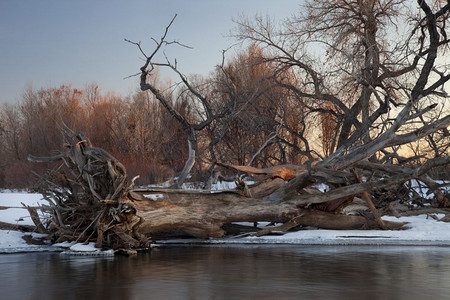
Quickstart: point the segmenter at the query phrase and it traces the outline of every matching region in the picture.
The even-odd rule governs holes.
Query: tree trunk
[[[34,162],[63,160],[66,171],[51,171],[43,179],[42,193],[49,204],[39,208],[52,217],[44,221],[34,220],[41,231],[47,231],[55,242],[66,240],[84,242],[95,241],[97,247],[120,248],[133,248],[146,247],[152,238],[181,233],[199,238],[222,237],[227,234],[226,225],[235,222],[260,222],[285,223],[282,227],[287,230],[297,226],[311,226],[330,229],[375,229],[384,228],[395,229],[401,227],[404,223],[380,222],[379,218],[343,215],[339,211],[357,195],[380,188],[387,188],[404,180],[408,175],[403,175],[375,182],[359,182],[351,172],[334,170],[325,168],[287,165],[261,169],[245,166],[236,166],[221,164],[223,167],[263,178],[260,183],[249,186],[242,180],[238,180],[238,188],[232,191],[214,192],[171,189],[133,189],[133,180],[129,181],[124,166],[105,151],[91,146],[90,142],[81,135],[71,137],[69,151],[52,157],[28,157]],[[326,182],[331,191],[324,193],[310,187],[317,182]]]
[[[174,186],[172,187],[177,188],[181,188],[181,187],[187,178],[189,174],[195,163],[196,152],[195,148],[196,150],[195,142],[191,141],[191,139],[188,139],[188,158],[184,165],[183,169],[175,182]],[[195,135],[194,138],[195,140]]]
[[[288,222],[295,218],[297,226],[311,226],[329,229],[381,229],[376,219],[370,219],[360,216],[352,216],[329,213],[313,209],[299,208],[298,201],[274,201],[267,197],[262,199],[248,198],[235,192],[215,192],[217,193],[164,189],[146,189],[133,191],[146,197],[132,203],[143,220],[136,229],[141,234],[150,236],[159,232],[180,231],[198,238],[223,237],[226,233],[222,226],[235,222],[264,222],[283,223]],[[404,223],[385,222],[387,227],[393,229],[400,228]]]

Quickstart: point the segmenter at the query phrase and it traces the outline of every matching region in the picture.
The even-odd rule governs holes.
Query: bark
[[[196,151],[196,143],[192,142],[191,139],[188,139],[188,149],[189,149],[188,153],[188,157],[187,161],[186,161],[183,169],[177,179],[174,185],[175,188],[181,188],[182,184],[184,183],[188,176],[195,163]]]

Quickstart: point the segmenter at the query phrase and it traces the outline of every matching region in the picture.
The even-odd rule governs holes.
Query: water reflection
[[[190,247],[164,248],[134,257],[74,257],[45,253],[0,255],[0,290],[2,299],[277,299],[426,299],[447,299],[450,276],[450,248],[405,247],[291,246],[266,246],[234,247]]]

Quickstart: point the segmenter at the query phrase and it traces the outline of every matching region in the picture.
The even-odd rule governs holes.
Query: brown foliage
[[[60,87],[35,90],[29,88],[24,92],[22,101],[14,105],[6,105],[0,109],[1,118],[0,125],[0,188],[29,188],[37,181],[36,175],[31,172],[32,168],[40,173],[46,168],[33,166],[26,160],[26,155],[44,156],[64,151],[61,128],[69,128],[75,132],[82,132],[88,134],[97,146],[107,150],[125,163],[133,176],[140,175],[139,184],[157,183],[167,180],[182,168],[187,152],[186,146],[183,140],[184,135],[179,125],[175,123],[166,111],[146,93],[137,93],[127,98],[120,97],[112,93],[101,94],[97,85],[91,84],[84,90],[78,90],[66,84]]]
[[[3,167],[0,171],[0,183],[2,188],[11,189],[21,189],[30,187],[36,180],[32,174],[32,168],[31,164],[26,161],[15,161],[8,164]]]

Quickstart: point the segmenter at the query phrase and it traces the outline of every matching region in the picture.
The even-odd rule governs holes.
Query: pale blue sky
[[[277,21],[289,16],[300,9],[300,0],[162,0],[107,0],[103,1],[87,0],[1,0],[0,5],[0,103],[18,101],[27,84],[32,84],[34,88],[56,87],[62,84],[71,83],[73,87],[82,89],[89,83],[96,82],[104,92],[111,90],[125,96],[138,88],[137,78],[124,79],[124,77],[138,72],[142,62],[137,49],[123,40],[125,38],[136,41],[141,41],[146,48],[151,50],[154,44],[149,37],[159,38],[165,28],[175,14],[179,14],[170,31],[169,39],[175,39],[195,48],[191,50],[175,46],[169,56],[177,58],[179,68],[186,74],[198,74],[207,75],[221,60],[221,50],[229,47],[235,42],[226,36],[235,25],[231,20],[242,14],[252,16],[258,13],[267,14]]]

